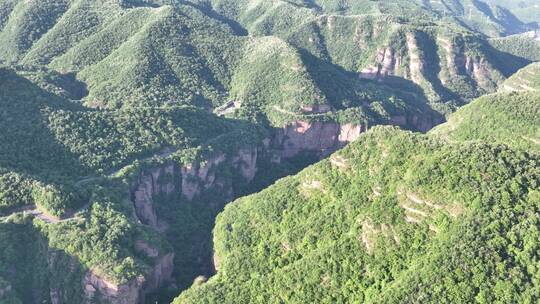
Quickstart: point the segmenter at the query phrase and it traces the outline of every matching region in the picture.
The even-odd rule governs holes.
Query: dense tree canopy
[[[507,36],[535,28],[520,21],[506,9],[474,0],[431,1],[415,0],[375,1],[369,0],[0,0],[0,304],[98,302],[101,287],[87,277],[124,292],[132,286],[140,297],[148,291],[147,302],[167,303],[184,290],[177,303],[359,302],[376,303],[417,302],[538,302],[538,155],[539,127],[538,64],[527,64],[540,58],[539,46],[533,34]],[[376,125],[397,125],[406,130],[427,131],[457,109],[484,94],[494,92],[457,111],[447,123],[426,136],[377,126],[352,146],[294,176],[290,176],[263,190],[280,178],[294,174]],[[289,156],[284,152],[296,145],[325,145],[327,140],[334,145]],[[168,271],[174,267],[172,277],[149,287],[152,278]],[[173,265],[162,266],[162,258],[174,254]],[[218,274],[203,284],[215,271],[212,262],[214,253]],[[234,202],[220,215],[228,201],[253,193]]]
[[[339,153],[293,177],[286,178],[260,193],[243,198],[229,205],[219,217],[214,233],[215,259],[220,271],[208,283],[192,287],[174,303],[212,303],[353,302],[382,303],[418,302],[432,303],[451,302],[456,303],[537,302],[539,293],[536,270],[538,245],[535,239],[539,234],[538,224],[540,171],[537,157],[502,146],[476,143],[450,143],[389,128],[376,128]]]

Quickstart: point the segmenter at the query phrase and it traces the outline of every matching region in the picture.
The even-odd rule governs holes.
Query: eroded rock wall
[[[115,283],[101,276],[95,271],[91,270],[87,271],[82,281],[85,303],[136,304],[144,304],[146,294],[153,292],[164,286],[171,281],[174,268],[174,253],[171,252],[160,255],[157,250],[139,242],[136,246],[142,246],[148,257],[153,257],[153,266],[145,275],[122,284]]]
[[[216,153],[202,162],[180,165],[171,162],[148,169],[142,170],[134,181],[132,187],[132,198],[136,215],[142,223],[161,231],[166,231],[168,226],[159,216],[156,211],[156,197],[168,195],[173,203],[188,204],[208,191],[217,191],[221,196],[222,204],[232,201],[237,195],[238,181],[231,181],[231,171],[242,179],[242,186],[248,185],[253,181],[262,162],[276,162],[297,156],[303,153],[312,153],[321,158],[325,157],[349,143],[358,139],[367,129],[366,125],[349,123],[295,121],[276,131],[273,136],[264,140],[258,145],[244,147],[231,154]],[[86,277],[86,287],[90,294],[97,292],[104,294],[118,303],[123,304],[124,299],[133,300],[138,293],[137,301],[141,300],[141,294],[164,287],[173,272],[173,254],[160,254],[143,242],[136,242],[136,249],[155,259],[154,267],[143,280],[131,282],[123,286],[112,286],[105,281],[99,281],[93,273],[89,272]],[[390,123],[397,125],[417,124],[421,128],[432,128],[431,122],[420,117],[395,116]],[[214,265],[216,270],[219,266],[219,259],[215,256]],[[215,202],[208,202],[210,209]]]
[[[234,154],[229,156],[222,153],[217,153],[202,162],[195,162],[181,166],[171,163],[144,170],[140,173],[132,185],[131,198],[134,204],[135,213],[141,223],[158,230],[165,230],[167,225],[160,220],[156,214],[155,197],[159,195],[164,195],[168,196],[177,191],[180,195],[179,200],[191,201],[207,190],[218,190],[223,193],[224,199],[232,199],[233,186],[225,176],[220,175],[222,166],[227,166],[241,175],[247,184],[254,179],[257,169],[257,164],[260,147],[254,146],[252,147],[244,147]]]
[[[287,125],[282,129],[278,130],[273,140],[272,145],[281,158],[290,158],[305,152],[315,153],[323,157],[328,155],[340,148],[344,147],[348,143],[357,139],[364,130],[364,126],[349,124],[341,125],[334,122],[317,122],[297,121]]]
[[[404,44],[397,50],[395,46],[386,46],[379,49],[375,55],[373,63],[362,70],[359,74],[360,78],[382,81],[392,81],[394,77],[402,78],[422,87],[430,89],[437,88],[436,93],[441,94],[445,93],[438,86],[442,85],[447,91],[465,85],[474,90],[481,92],[493,92],[505,77],[481,54],[466,50],[466,41],[461,37],[450,37],[440,34],[435,38],[431,38],[421,33],[407,32],[404,36]],[[435,49],[430,51],[438,53],[428,55],[438,60],[433,59],[427,60],[422,52],[421,43],[432,43]],[[430,42],[422,42],[418,39],[428,39]],[[433,71],[439,71],[437,76],[432,75]],[[454,92],[458,95],[463,92]]]

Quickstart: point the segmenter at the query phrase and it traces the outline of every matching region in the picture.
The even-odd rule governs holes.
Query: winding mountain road
[[[0,222],[6,221],[10,217],[17,214],[25,214],[32,215],[37,218],[49,224],[57,224],[71,221],[81,219],[77,214],[90,208],[92,204],[91,201],[79,209],[70,213],[67,217],[59,218],[39,209],[36,205],[26,205],[15,209],[9,214],[5,216],[0,217]],[[181,149],[175,149],[168,147],[148,157],[139,160],[142,161],[149,160],[153,158],[165,158],[180,150]],[[113,177],[126,167],[123,167],[119,169],[112,172],[107,175],[103,176],[86,177],[78,181],[73,185],[77,186],[81,186],[82,184],[101,179],[105,177]]]

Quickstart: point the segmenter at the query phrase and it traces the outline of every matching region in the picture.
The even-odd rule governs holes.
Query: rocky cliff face
[[[145,244],[143,245],[139,242],[136,246],[142,246],[149,257],[154,258],[154,266],[144,277],[140,277],[123,284],[116,284],[98,275],[95,271],[89,270],[85,275],[82,282],[84,289],[84,297],[85,303],[96,303],[127,304],[135,304],[144,303],[146,294],[155,291],[170,281],[174,267],[173,263],[174,257],[174,253],[168,253],[161,255],[154,249]]]
[[[440,59],[444,67],[439,74],[442,84],[447,86],[451,84],[452,80],[458,77],[466,77],[470,83],[484,90],[489,91],[497,87],[499,79],[503,78],[485,58],[478,55],[474,55],[466,52],[463,46],[463,42],[457,41],[451,38],[440,35],[437,39],[438,45],[442,52]]]
[[[132,185],[131,198],[134,204],[135,213],[140,222],[160,231],[166,230],[167,224],[161,221],[156,215],[154,197],[158,195],[169,195],[178,190],[182,199],[189,202],[206,190],[214,190],[219,189],[225,199],[232,199],[233,190],[230,182],[225,177],[220,175],[220,166],[228,166],[240,174],[248,183],[252,181],[256,173],[259,147],[245,147],[232,156],[219,153],[207,159],[202,163],[196,162],[181,166],[171,163],[142,171]]]
[[[362,133],[366,131],[367,127],[360,124],[340,124],[336,122],[319,122],[295,121],[276,131],[273,137],[263,142],[258,146],[246,147],[241,149],[233,155],[218,153],[209,158],[202,163],[196,162],[181,166],[171,163],[142,171],[132,185],[131,198],[134,204],[135,213],[140,222],[157,230],[164,231],[167,227],[167,223],[161,222],[156,213],[154,198],[158,195],[170,195],[177,191],[180,195],[180,200],[190,202],[205,191],[214,190],[219,190],[225,201],[233,199],[234,190],[229,177],[224,177],[219,173],[222,166],[229,168],[243,177],[244,181],[248,184],[255,178],[259,161],[266,161],[292,158],[302,153],[313,153],[323,158],[359,138]],[[388,123],[400,126],[416,126],[419,130],[426,131],[438,123],[430,118],[415,116],[394,116]],[[262,151],[265,156],[263,160],[260,156]]]
[[[383,47],[377,51],[373,65],[367,67],[360,72],[360,77],[363,78],[381,81],[385,81],[388,77],[393,76],[401,77],[412,81],[417,84],[421,83],[423,79],[424,62],[420,59],[419,50],[416,38],[413,33],[406,33],[406,43],[405,48],[399,51],[390,46]]]
[[[305,153],[312,153],[322,158],[343,147],[348,143],[357,139],[368,127],[360,124],[340,124],[336,122],[319,122],[297,121],[277,130],[273,136],[263,141],[257,146],[245,147],[232,154],[216,153],[201,163],[197,162],[181,165],[170,162],[153,168],[142,170],[133,182],[131,189],[131,197],[134,207],[134,214],[142,223],[162,232],[166,231],[169,225],[156,212],[157,197],[167,197],[179,204],[188,204],[207,191],[216,191],[221,194],[222,204],[234,199],[238,189],[228,172],[234,172],[243,179],[242,184],[248,184],[254,179],[261,162],[277,162]],[[143,295],[149,290],[154,290],[164,286],[173,272],[173,256],[169,254],[161,255],[155,250],[143,242],[136,242],[136,249],[151,258],[155,259],[154,267],[145,278],[119,286],[109,283],[89,271],[85,278],[85,289],[89,297],[98,294],[104,295],[108,302],[122,304],[131,301],[139,304]],[[421,129],[430,129],[433,125],[432,121],[418,117],[398,116],[388,122],[397,125],[416,125]],[[213,262],[216,270],[219,266],[219,260],[216,256]],[[310,110],[322,110],[319,108],[310,108]],[[210,205],[217,202],[209,202]]]
[[[153,196],[158,193],[164,193],[169,194],[173,192],[175,188],[171,181],[162,182],[164,176],[172,176],[175,172],[175,167],[171,164],[169,164],[164,166],[148,170],[138,176],[138,178],[134,184],[134,188],[132,190],[132,200],[134,204],[136,215],[143,224],[148,225],[158,230],[163,228],[164,223],[158,223],[158,219],[153,204]]]
[[[95,303],[101,301],[106,303],[125,304],[141,303],[141,294],[144,278],[138,278],[125,284],[119,285],[115,284],[96,274],[92,271],[88,271],[83,280],[83,283],[86,303]]]
[[[316,122],[298,121],[290,124],[279,130],[273,140],[272,145],[276,150],[280,158],[291,158],[301,153],[308,152],[315,153],[323,157],[328,155],[352,141],[356,140],[364,130],[364,126],[349,124],[341,125],[334,122]]]
[[[465,50],[466,42],[460,37],[446,37],[440,34],[435,40],[422,33],[407,32],[404,38],[404,45],[397,49],[391,46],[387,46],[378,50],[373,64],[363,69],[359,74],[360,78],[382,81],[389,81],[393,77],[399,77],[409,80],[417,85],[432,88],[437,88],[439,79],[443,87],[452,90],[454,86],[465,84],[475,90],[481,90],[489,92],[494,91],[499,83],[504,77],[487,59],[479,54],[474,54]],[[430,51],[438,53],[424,54],[422,52],[431,52],[425,48],[419,47],[421,43],[433,44],[435,49]],[[438,57],[438,63],[433,60],[426,60],[424,56]],[[419,39],[428,39],[430,42],[419,42]],[[432,71],[440,71],[438,75],[431,75]]]
[[[216,169],[227,160],[227,156],[221,153],[210,158],[203,163],[194,163],[183,166],[180,170],[181,172],[181,194],[189,201],[193,200],[196,196],[200,195],[202,190],[211,188],[216,186],[219,187],[224,187],[223,183],[217,180],[216,173]]]
[[[134,214],[141,223],[162,232],[166,231],[169,225],[158,216],[156,205],[158,196],[171,198],[179,204],[191,202],[206,191],[219,191],[222,195],[222,204],[233,199],[235,185],[224,172],[231,170],[238,173],[247,184],[253,180],[257,171],[257,165],[260,147],[253,146],[243,148],[231,155],[217,153],[202,162],[180,165],[171,162],[152,168],[142,170],[133,182],[131,188],[131,198],[134,208]],[[154,265],[144,278],[140,278],[121,285],[115,285],[100,277],[90,270],[84,278],[85,293],[87,299],[101,299],[107,303],[121,304],[128,303],[144,303],[145,294],[163,287],[170,281],[174,268],[174,253],[161,254],[143,241],[136,241],[135,246],[136,250],[143,253],[154,261]]]

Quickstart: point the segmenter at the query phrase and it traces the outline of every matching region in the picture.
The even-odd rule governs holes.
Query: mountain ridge
[[[168,303],[181,293],[175,303],[210,302],[327,301],[408,302],[416,285],[423,300],[460,302],[508,300],[533,302],[536,297],[528,265],[536,263],[519,244],[531,245],[519,227],[537,234],[527,215],[536,212],[538,117],[536,85],[538,47],[533,25],[521,22],[505,9],[472,0],[455,1],[229,0],[165,1],[143,0],[84,0],[40,1],[0,0],[0,130],[0,237],[0,303]],[[469,220],[472,213],[490,222],[507,216],[502,209],[521,214],[496,235],[491,226]],[[478,259],[499,276],[491,277],[478,269]],[[447,280],[473,282],[474,290],[459,284],[447,284]],[[498,280],[521,271],[523,275],[508,283]],[[276,206],[276,214],[259,208],[262,204]],[[475,239],[487,250],[486,257],[474,246]],[[474,260],[451,250],[455,244]],[[461,269],[455,259],[465,259],[467,269]],[[432,281],[438,284],[433,291],[423,287]]]

